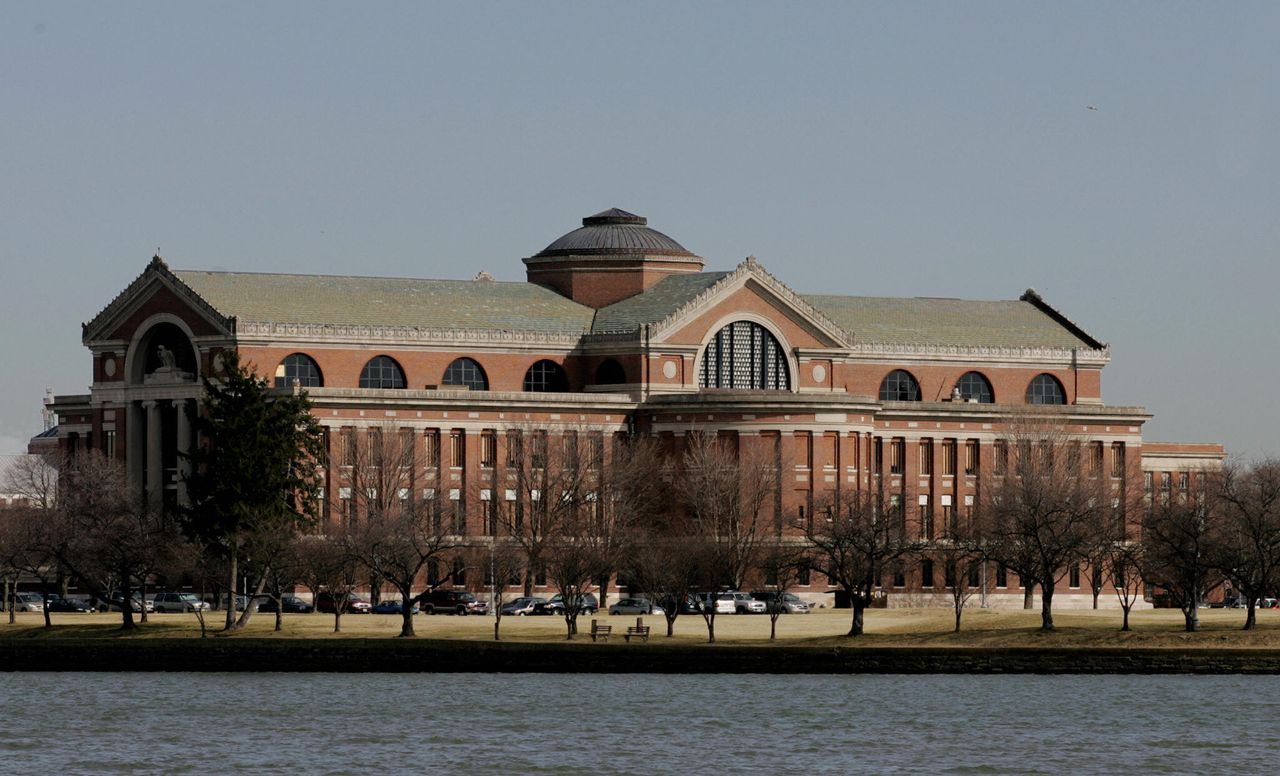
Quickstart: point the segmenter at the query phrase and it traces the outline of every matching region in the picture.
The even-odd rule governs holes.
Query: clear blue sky
[[[778,277],[801,292],[1008,299],[1032,287],[1114,349],[1102,382],[1108,404],[1141,404],[1155,414],[1148,440],[1221,441],[1245,457],[1277,453],[1277,249],[1280,239],[1280,7],[1274,3],[457,3],[108,3],[0,4],[0,452],[18,451],[38,428],[41,394],[86,392],[91,374],[79,330],[159,252],[176,268],[468,278],[484,268],[500,279],[522,279],[520,262],[594,211],[616,206],[639,213],[721,270],[754,253]]]

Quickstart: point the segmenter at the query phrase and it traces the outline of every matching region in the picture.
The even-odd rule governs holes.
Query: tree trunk
[[[501,616],[500,609],[495,609],[494,634],[494,641],[500,641],[500,632],[499,632]]]
[[[1246,604],[1247,610],[1246,621],[1242,630],[1253,630],[1256,624],[1256,602],[1251,594]]]
[[[1035,583],[1026,584],[1024,588],[1024,599],[1023,606],[1024,610],[1030,610],[1034,608],[1033,604]]]
[[[271,571],[270,566],[266,566],[257,581],[253,595],[246,599],[244,610],[239,617],[236,623],[236,629],[244,628],[249,622],[255,610],[253,602],[260,599],[265,589],[268,577]]]
[[[677,615],[672,615],[669,613],[663,618],[666,620],[667,630],[667,637],[672,637],[673,633],[674,623]]]
[[[146,623],[149,621],[147,612],[145,607],[147,586],[146,581],[146,574],[144,573],[140,582],[140,623]]]
[[[42,586],[44,628],[52,628],[50,611],[49,610],[49,593],[47,589],[47,583]]]
[[[132,591],[129,585],[129,577],[127,573],[121,575],[122,580],[121,585],[122,601],[121,599],[122,621],[121,630],[132,630],[137,628],[133,618],[132,605]],[[142,608],[145,609],[145,602],[142,602]]]
[[[770,640],[776,640],[776,624],[778,619],[778,615],[771,615],[770,619],[771,623],[771,627]]]
[[[1092,603],[1092,608],[1097,611],[1099,607],[1099,602],[1100,590],[1094,588],[1093,592]]]
[[[282,631],[283,613],[283,605],[282,600],[277,602],[275,617],[274,630],[278,632]]]
[[[963,603],[957,600],[954,610],[954,632],[958,634],[961,630],[961,621],[963,609]]]
[[[337,602],[335,602],[334,621],[334,633],[338,633],[341,632],[340,622],[341,616],[341,605]]]
[[[1054,592],[1054,584],[1051,580],[1041,584],[1042,598],[1041,615],[1042,613],[1042,631],[1050,631],[1054,629],[1052,610],[1052,600]]]
[[[1132,604],[1126,605],[1122,604],[1123,616],[1123,620],[1122,631],[1126,632],[1130,630],[1129,617]]]
[[[399,637],[404,638],[410,638],[416,636],[413,618],[413,605],[411,597],[411,591],[406,588],[400,588],[402,613],[402,627]]]
[[[714,618],[715,620],[714,614],[710,617],[706,619],[705,617],[708,631],[708,643],[715,643]]]
[[[232,546],[229,565],[229,578],[230,582],[228,590],[227,604],[225,616],[224,631],[234,631],[236,626],[235,607],[235,599],[236,581],[238,573],[238,557],[237,538],[232,536]]]
[[[1194,632],[1198,630],[1198,609],[1194,601],[1188,606],[1184,606],[1183,610],[1185,622],[1185,632]]]
[[[851,628],[847,636],[854,637],[862,635],[864,630],[864,606],[859,596],[855,594],[851,596],[852,618]]]

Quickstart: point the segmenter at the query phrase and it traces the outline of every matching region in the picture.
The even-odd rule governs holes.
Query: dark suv
[[[488,603],[480,600],[472,593],[467,591],[441,590],[427,592],[421,598],[421,610],[428,615],[438,613],[463,615],[488,613]]]

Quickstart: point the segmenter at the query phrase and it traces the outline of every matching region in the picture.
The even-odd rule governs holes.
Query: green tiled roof
[[[1001,347],[1037,347],[1092,348],[1093,344],[1083,339],[1030,302],[1017,300],[1001,301],[973,301],[960,299],[863,297],[802,294],[804,299],[854,336],[855,342],[865,344]]]
[[[523,282],[469,281],[192,271],[173,271],[175,275],[221,313],[246,321],[343,325],[364,325],[493,330],[529,330],[561,333],[588,332],[595,311],[541,286]]]
[[[726,272],[669,275],[644,292],[620,301],[599,310],[592,328],[592,332],[630,331],[645,323],[654,323],[663,319],[730,273]]]

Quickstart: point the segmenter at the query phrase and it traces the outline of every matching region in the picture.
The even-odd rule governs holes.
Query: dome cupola
[[[646,218],[617,208],[612,208],[582,219],[582,227],[562,235],[537,254],[524,260],[529,281],[549,287],[583,304],[599,308],[641,292],[668,275],[701,271],[704,262],[667,235],[649,227]]]

